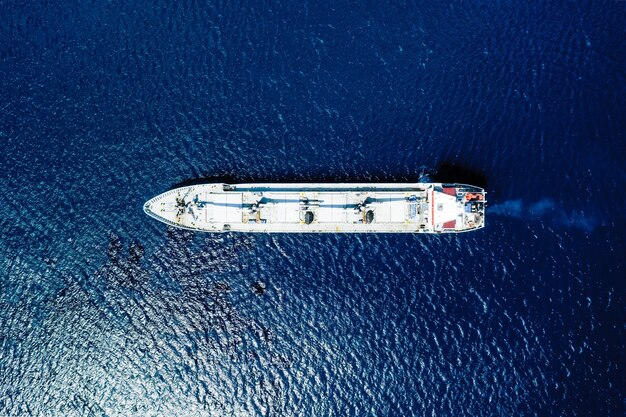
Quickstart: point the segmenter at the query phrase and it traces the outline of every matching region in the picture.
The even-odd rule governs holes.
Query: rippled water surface
[[[566,415],[623,416],[626,411],[624,269],[626,125],[626,3],[604,2],[594,4],[514,2],[240,2],[25,2],[0,1],[0,416],[545,416]],[[485,230],[454,236],[372,235],[278,235],[194,234],[172,229],[143,215],[142,202],[181,182],[203,178],[242,181],[415,181],[423,172],[443,181],[471,182],[487,187],[490,203]]]

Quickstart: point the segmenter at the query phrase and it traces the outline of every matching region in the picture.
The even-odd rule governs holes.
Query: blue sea
[[[65,2],[0,0],[0,416],[391,416],[626,416],[626,2],[420,1],[83,1]],[[484,230],[452,236],[375,234],[367,235],[204,234],[175,230],[144,215],[143,202],[177,185],[198,181],[416,181],[425,177],[433,180],[470,183],[487,188],[489,203]]]

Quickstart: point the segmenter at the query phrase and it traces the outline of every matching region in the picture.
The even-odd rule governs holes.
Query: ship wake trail
[[[490,214],[500,216],[518,218],[541,219],[558,226],[572,228],[580,229],[586,232],[590,233],[598,226],[599,222],[596,216],[585,212],[581,210],[576,210],[568,211],[561,207],[553,200],[549,198],[543,198],[533,203],[526,203],[520,199],[508,200],[501,203],[490,206],[489,209]]]

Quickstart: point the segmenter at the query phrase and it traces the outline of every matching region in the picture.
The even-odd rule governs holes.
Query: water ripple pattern
[[[626,4],[620,1],[589,4],[554,2],[403,2],[129,1],[56,3],[0,1],[0,416],[622,416],[626,413],[624,268],[626,125]],[[445,181],[468,181],[487,188],[490,203],[485,230],[456,236],[336,235],[211,235],[174,230],[143,215],[143,202],[177,184],[202,178],[242,181],[414,181],[423,173]]]

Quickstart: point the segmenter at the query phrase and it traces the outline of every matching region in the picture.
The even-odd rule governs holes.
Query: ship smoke
[[[517,218],[522,218],[543,219],[555,225],[580,229],[586,232],[592,232],[598,224],[596,217],[588,214],[580,210],[575,210],[569,212],[558,206],[555,201],[549,198],[543,198],[538,201],[530,204],[524,202],[520,199],[508,200],[498,204],[493,205],[489,207],[489,213],[494,215]]]

